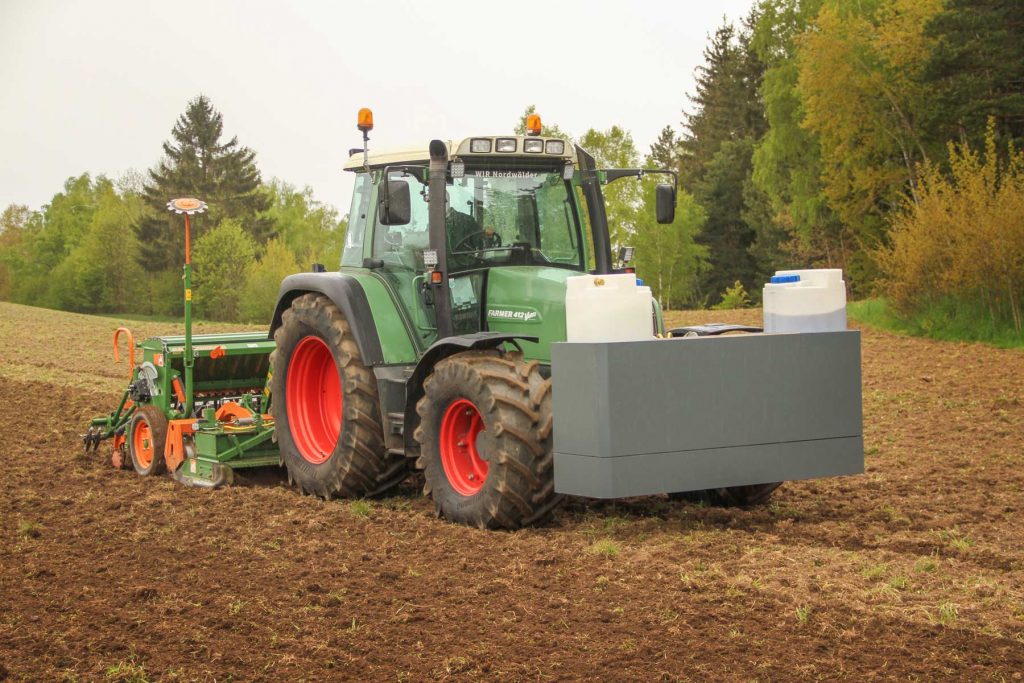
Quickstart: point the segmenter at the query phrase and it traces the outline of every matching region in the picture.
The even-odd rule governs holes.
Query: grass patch
[[[358,500],[353,500],[350,504],[350,511],[355,515],[361,517],[368,517],[373,507],[365,500],[360,499]]]
[[[937,302],[925,307],[915,316],[909,319],[900,316],[883,297],[848,303],[847,312],[850,318],[860,323],[892,332],[947,341],[981,342],[1004,348],[1024,348],[1024,334],[1018,332],[1006,323],[994,323],[984,306],[951,301]]]
[[[811,615],[811,611],[810,607],[806,606],[800,606],[796,608],[796,614],[798,625],[802,626],[806,625],[809,621]]]
[[[129,660],[122,660],[117,663],[110,666],[105,670],[105,677],[107,681],[119,683],[149,683],[148,675],[143,666],[139,664],[133,659]]]
[[[938,606],[938,622],[944,626],[948,626],[954,623],[958,617],[958,609],[956,605],[946,602]]]
[[[601,539],[593,543],[589,548],[589,552],[602,556],[609,559],[617,557],[621,552],[621,547],[614,540],[607,539]]]
[[[35,539],[41,537],[41,527],[36,523],[26,520],[21,520],[18,525],[18,534],[24,537]]]

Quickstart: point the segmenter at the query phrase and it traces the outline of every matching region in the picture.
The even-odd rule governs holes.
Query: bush
[[[751,306],[751,301],[747,292],[741,282],[737,279],[732,286],[727,288],[723,294],[721,302],[711,307],[714,310],[727,310],[745,308]]]
[[[299,267],[290,249],[280,239],[274,239],[269,242],[262,258],[250,265],[246,272],[244,294],[239,304],[240,319],[245,322],[269,323],[277,297],[281,282],[286,276],[299,272]]]
[[[252,240],[237,221],[228,219],[223,221],[215,228],[204,235],[196,242],[194,252],[194,303],[197,315],[210,320],[235,321],[239,319],[239,299],[244,287],[246,275],[255,258],[255,248]]]
[[[950,170],[948,175],[933,165],[925,165],[920,172],[920,182],[915,198],[910,197],[892,221],[891,244],[875,254],[884,273],[883,291],[898,314],[908,319],[936,309],[971,312],[982,310],[994,327],[1004,327],[1022,333],[1022,299],[1024,295],[1024,154],[1011,148],[1003,160],[997,152],[994,124],[990,123],[983,154],[976,153],[967,145],[949,144]]]

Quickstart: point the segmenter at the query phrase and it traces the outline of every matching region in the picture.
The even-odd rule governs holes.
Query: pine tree
[[[938,144],[953,139],[978,145],[984,140],[987,118],[991,116],[997,120],[999,134],[1013,140],[1019,148],[1024,140],[1024,4],[1019,0],[948,0],[943,10],[926,26],[926,34],[937,41],[922,80],[931,85],[936,102],[930,126]]]
[[[690,98],[696,108],[684,115],[680,163],[680,176],[683,187],[691,192],[706,212],[707,220],[697,242],[708,248],[709,266],[701,277],[698,292],[711,303],[715,303],[728,286],[740,280],[748,290],[754,288],[758,264],[749,252],[755,240],[755,232],[748,223],[745,208],[745,191],[749,184],[754,143],[762,136],[767,128],[759,92],[765,66],[751,47],[751,36],[759,13],[755,7],[739,31],[731,24],[723,24],[716,32],[704,53],[706,63],[697,69],[696,93]]]
[[[151,172],[143,190],[148,210],[136,229],[140,241],[141,263],[147,271],[169,270],[180,263],[183,253],[183,234],[180,217],[167,212],[166,204],[172,197],[195,196],[207,202],[210,208],[209,212],[195,222],[193,238],[197,239],[211,227],[226,219],[237,221],[251,238],[261,245],[271,237],[272,223],[264,214],[271,200],[262,189],[260,173],[255,164],[255,151],[239,145],[237,137],[222,143],[223,119],[205,96],[201,95],[188,103],[185,113],[178,119],[172,131],[172,140],[163,143],[164,159]]]
[[[658,138],[652,145],[647,160],[648,165],[654,168],[673,170],[677,170],[680,157],[680,143],[672,126],[665,126],[660,133]]]

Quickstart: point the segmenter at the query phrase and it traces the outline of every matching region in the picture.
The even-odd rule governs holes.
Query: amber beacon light
[[[363,132],[368,132],[373,129],[373,112],[368,108],[361,108],[358,112],[357,128]]]
[[[528,134],[533,136],[540,135],[542,129],[541,118],[538,114],[531,114],[527,116],[526,126]]]

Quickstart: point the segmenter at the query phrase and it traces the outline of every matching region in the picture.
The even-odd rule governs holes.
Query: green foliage
[[[941,141],[953,139],[979,146],[983,143],[986,122],[989,117],[996,119],[998,135],[1019,147],[1024,146],[1024,91],[1020,86],[1024,81],[1024,4],[1018,0],[947,0],[941,13],[934,16],[926,28],[926,34],[935,41],[922,78],[934,102],[927,123],[935,140]]]
[[[263,190],[271,200],[266,215],[272,226],[273,234],[280,236],[290,251],[295,262],[307,265],[316,262],[335,267],[340,261],[346,222],[339,219],[337,212],[334,208],[323,204],[315,199],[309,186],[300,190],[278,179],[273,179]]]
[[[854,244],[869,249],[883,242],[886,214],[898,205],[904,192],[916,192],[918,163],[929,159],[920,122],[928,108],[931,96],[919,77],[929,58],[932,42],[922,29],[940,9],[942,0],[877,0],[853,5],[839,0],[825,2],[809,30],[799,38],[797,90],[803,103],[803,126],[817,136],[822,158],[822,194],[838,215]],[[852,255],[845,265],[854,283],[872,279],[876,274],[864,249]]]
[[[922,165],[916,200],[908,199],[892,219],[891,244],[875,252],[885,276],[883,288],[894,308],[904,317],[912,318],[939,305],[976,313],[979,304],[987,309],[992,328],[1008,327],[1024,340],[1024,166],[1024,152],[1007,151],[1008,160],[1001,160],[997,148],[995,123],[989,126],[984,152],[979,154],[967,144],[950,144],[949,156],[950,172],[948,176],[933,164]]]
[[[17,271],[24,257],[23,250],[25,239],[33,214],[27,206],[12,204],[6,208],[0,216],[0,300],[10,299],[13,273]]]
[[[103,183],[88,230],[79,243],[54,270],[50,288],[50,300],[56,307],[66,310],[89,312],[125,312],[134,309],[136,297],[146,294],[141,270],[137,263],[138,244],[130,223],[128,203],[116,193],[111,183]]]
[[[849,317],[857,322],[893,332],[948,341],[968,341],[981,342],[1004,348],[1024,348],[1024,338],[1009,326],[993,324],[989,311],[983,302],[947,299],[931,302],[918,308],[911,317],[901,314],[883,297],[850,302],[847,309]]]
[[[177,268],[183,253],[183,234],[180,217],[168,211],[166,205],[170,199],[183,196],[195,196],[207,202],[210,208],[205,220],[197,221],[194,236],[197,240],[211,227],[229,218],[238,222],[256,243],[264,244],[271,235],[272,223],[264,214],[271,200],[262,185],[253,150],[241,146],[236,138],[223,142],[223,117],[205,96],[200,95],[188,103],[185,113],[180,116],[172,131],[172,140],[163,144],[164,159],[150,172],[144,190],[147,211],[137,225],[141,252],[140,263],[148,272]]]
[[[753,151],[753,139],[745,138],[723,143],[696,184],[694,195],[707,213],[707,220],[699,240],[708,250],[708,257],[713,267],[706,270],[699,284],[699,293],[714,300],[731,283],[742,280],[747,287],[754,286],[756,264],[750,251],[756,234],[746,221],[744,192],[751,170],[751,158]]]
[[[741,281],[737,280],[732,286],[728,287],[722,295],[720,302],[711,308],[717,310],[728,310],[746,308],[751,305],[751,300]]]
[[[610,238],[613,255],[622,246],[628,245],[637,231],[638,225],[637,220],[642,200],[639,184],[634,179],[621,179],[603,187],[603,191],[606,201],[606,210],[609,226]],[[579,140],[579,145],[594,157],[598,168],[638,168],[640,164],[639,155],[631,135],[628,131],[618,126],[614,126],[604,131],[588,129]]]
[[[240,320],[245,322],[268,323],[275,306],[280,285],[284,278],[301,270],[291,250],[287,248],[281,240],[273,239],[268,244],[263,256],[249,265],[245,273],[245,284],[242,297],[238,304]]]
[[[696,290],[698,279],[706,266],[707,249],[695,241],[705,221],[705,212],[688,192],[680,191],[677,203],[674,223],[666,225],[658,224],[655,219],[655,188],[661,177],[649,176],[642,181],[643,201],[637,220],[637,229],[632,241],[636,247],[635,266],[638,274],[652,289],[653,294],[663,309],[680,308],[697,305]]]
[[[245,284],[245,277],[255,259],[255,247],[251,238],[242,228],[239,222],[231,219],[223,221],[196,241],[194,252],[194,271],[195,307],[197,316],[212,320],[235,321],[239,315],[240,296]]]
[[[755,147],[751,177],[753,188],[745,192],[750,224],[756,235],[752,249],[761,277],[793,262],[842,268],[848,259],[846,244],[841,235],[842,226],[823,195],[821,150],[817,136],[803,125],[804,103],[797,86],[799,75],[797,39],[806,30],[820,8],[820,0],[766,0],[760,4],[760,14],[751,39],[752,48],[766,67],[760,90],[768,128]]]

